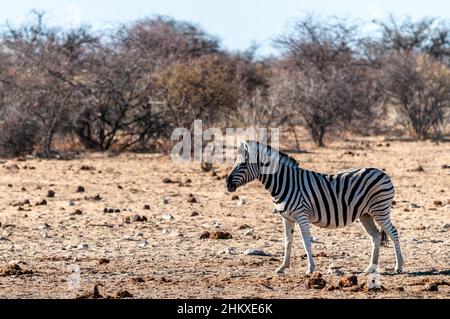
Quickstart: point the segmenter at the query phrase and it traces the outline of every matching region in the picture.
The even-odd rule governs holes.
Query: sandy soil
[[[190,164],[180,165],[172,163],[167,156],[126,154],[115,157],[93,154],[67,161],[27,159],[3,160],[0,167],[0,298],[74,298],[92,290],[95,284],[102,297],[169,298],[450,298],[450,170],[442,165],[450,164],[450,143],[385,141],[382,137],[336,143],[324,149],[309,148],[307,154],[293,154],[303,167],[328,173],[354,167],[370,166],[383,168],[392,176],[396,192],[393,220],[399,231],[406,264],[404,274],[394,275],[394,247],[382,249],[380,259],[382,291],[366,291],[360,286],[338,288],[339,275],[327,273],[331,263],[347,275],[356,275],[359,283],[365,283],[368,277],[361,272],[368,264],[370,253],[370,242],[359,223],[343,229],[325,230],[312,226],[312,235],[319,240],[312,245],[318,270],[327,284],[323,289],[308,288],[305,284],[306,261],[297,228],[291,268],[283,275],[275,275],[274,270],[281,264],[284,248],[282,219],[273,213],[270,195],[256,182],[239,189],[236,194],[247,202],[242,206],[225,191],[223,176],[231,167],[226,165],[217,167],[214,174],[200,171],[198,165]],[[230,231],[232,239],[199,239],[203,231]],[[272,255],[268,257],[248,256],[242,253],[249,248],[259,248]],[[132,221],[135,214],[146,217],[145,221]],[[162,217],[169,213],[174,219],[167,220]],[[163,178],[170,178],[173,183],[164,183]],[[54,191],[54,197],[48,197],[49,190]],[[36,205],[45,199],[47,205]],[[197,202],[192,204],[191,193]]]

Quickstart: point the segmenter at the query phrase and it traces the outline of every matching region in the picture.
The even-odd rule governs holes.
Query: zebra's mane
[[[295,159],[286,153],[276,149],[272,148],[271,146],[256,142],[257,146],[258,146],[258,150],[264,151],[265,154],[268,155],[272,154],[272,152],[276,152],[278,156],[279,162],[280,164],[289,166],[290,167],[294,167],[299,168],[299,164],[296,159]]]

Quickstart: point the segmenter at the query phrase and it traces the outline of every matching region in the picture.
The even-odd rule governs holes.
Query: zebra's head
[[[259,159],[259,147],[258,143],[250,141],[245,142],[241,143],[238,149],[238,153],[236,163],[233,169],[229,175],[226,180],[226,185],[229,192],[235,192],[237,188],[250,182],[258,178],[260,172]]]

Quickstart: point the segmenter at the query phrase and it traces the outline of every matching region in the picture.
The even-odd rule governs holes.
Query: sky
[[[450,0],[370,0],[366,1],[360,0],[220,0],[85,0],[25,0],[3,1],[0,11],[0,25],[5,25],[7,21],[14,25],[20,24],[29,18],[29,12],[33,9],[43,10],[47,12],[47,22],[51,25],[75,27],[81,24],[90,25],[95,30],[112,27],[117,24],[159,14],[170,16],[176,19],[192,22],[200,26],[209,33],[219,38],[224,48],[231,50],[245,50],[255,43],[260,46],[258,53],[262,55],[276,54],[276,50],[272,45],[272,40],[288,29],[295,19],[309,13],[319,14],[324,17],[334,15],[355,19],[365,24],[365,32],[373,32],[373,25],[369,22],[374,19],[382,19],[390,13],[397,17],[409,16],[414,19],[419,19],[426,16],[450,19]]]

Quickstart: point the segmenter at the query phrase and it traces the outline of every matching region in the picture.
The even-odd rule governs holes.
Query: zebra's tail
[[[389,239],[386,232],[383,229],[381,232],[381,246],[386,247],[390,246],[389,245]]]

